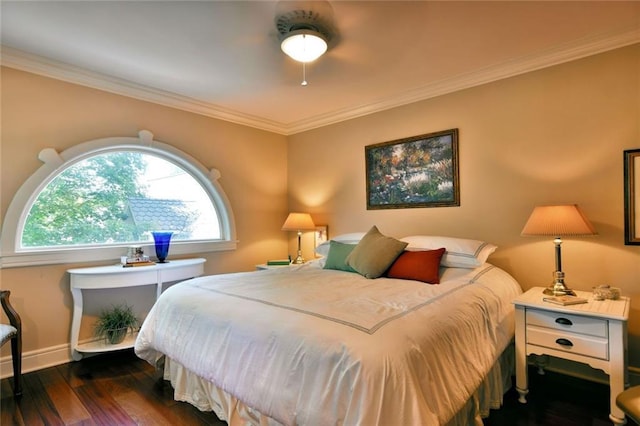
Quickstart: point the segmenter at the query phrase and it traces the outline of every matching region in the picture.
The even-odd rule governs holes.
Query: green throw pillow
[[[380,233],[376,226],[373,226],[363,237],[346,259],[346,263],[357,272],[367,278],[378,278],[388,269],[395,260],[403,251],[408,244],[391,237],[387,237]]]
[[[329,249],[324,269],[328,269],[341,270],[351,272],[357,272],[346,263],[346,258],[356,246],[355,244],[347,244],[331,240],[329,243]]]

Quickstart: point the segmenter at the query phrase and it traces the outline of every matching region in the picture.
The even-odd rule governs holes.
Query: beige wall
[[[330,236],[345,232],[364,231],[375,224],[388,235],[437,234],[489,240],[501,247],[489,260],[513,274],[525,288],[548,284],[553,268],[553,244],[548,239],[519,236],[521,229],[535,204],[579,203],[600,234],[594,238],[566,238],[563,247],[563,268],[572,287],[587,290],[596,284],[607,283],[621,287],[625,295],[633,296],[630,328],[631,364],[640,368],[640,246],[623,246],[622,150],[640,147],[640,46],[634,46],[285,138],[285,137],[6,68],[2,68],[2,105],[0,209],[3,217],[17,188],[40,166],[36,155],[47,146],[60,150],[91,139],[112,136],[135,136],[140,129],[150,129],[158,140],[175,146],[222,173],[221,181],[235,212],[239,243],[237,251],[207,254],[206,274],[253,269],[254,264],[295,252],[295,237],[279,231],[288,210],[311,211],[317,224],[328,224]],[[367,211],[365,197],[364,149],[365,145],[451,128],[459,128],[461,207]],[[66,269],[80,265],[61,265],[0,270],[0,287],[12,290],[12,300],[24,317],[25,351],[34,351],[68,343],[71,314],[71,299]],[[304,257],[311,258],[311,233],[303,235]]]
[[[1,210],[3,218],[15,193],[22,184],[41,164],[37,158],[41,149],[49,147],[61,151],[79,143],[94,139],[113,136],[137,136],[138,130],[147,129],[153,132],[155,139],[172,145],[196,158],[207,168],[217,168],[221,173],[221,182],[235,214],[238,243],[238,250],[198,255],[206,258],[205,272],[211,274],[252,269],[269,258],[286,256],[288,236],[280,228],[287,214],[286,137],[112,94],[42,77],[8,68],[2,68],[1,187]],[[11,290],[11,300],[22,316],[24,324],[24,351],[28,352],[68,343],[72,303],[66,269],[85,265],[56,265],[50,266],[0,269],[0,287]],[[127,298],[138,295],[138,290],[127,293]],[[2,355],[8,355],[7,348],[3,347]]]
[[[365,231],[375,223],[383,233],[398,237],[414,234],[448,235],[486,240],[497,244],[500,248],[489,260],[511,273],[525,288],[548,285],[554,268],[554,248],[550,239],[519,235],[535,204],[578,203],[597,229],[599,236],[583,238],[564,238],[563,265],[569,286],[589,291],[592,286],[605,283],[621,287],[624,295],[633,297],[630,324],[631,364],[640,368],[640,246],[625,246],[623,235],[623,150],[640,147],[640,44],[607,53],[311,131],[289,137],[289,194],[291,207],[312,212],[317,223],[329,224],[330,237],[340,233]],[[451,128],[459,128],[460,179],[461,207],[366,211],[364,149],[367,145]]]

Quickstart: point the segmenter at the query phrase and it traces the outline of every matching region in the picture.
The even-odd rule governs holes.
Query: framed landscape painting
[[[365,147],[366,175],[367,209],[386,209],[460,206],[458,152],[458,128],[433,133],[427,134],[371,145]]]

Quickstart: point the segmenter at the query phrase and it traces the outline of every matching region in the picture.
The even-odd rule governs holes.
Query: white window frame
[[[171,255],[180,255],[218,251],[233,250],[237,247],[235,223],[233,212],[227,196],[219,183],[220,174],[218,170],[206,168],[194,158],[170,145],[153,140],[153,134],[147,130],[141,130],[138,137],[115,137],[92,140],[74,146],[60,153],[52,148],[43,149],[37,158],[44,164],[27,179],[16,193],[7,211],[0,238],[0,268],[114,260],[118,263],[121,256],[126,255],[127,249],[131,244],[103,244],[38,248],[21,248],[20,240],[29,211],[40,193],[49,182],[65,169],[83,159],[103,153],[127,150],[151,154],[171,162],[181,167],[200,183],[209,196],[218,216],[221,234],[219,239],[180,241],[171,242]],[[142,246],[146,253],[153,253],[153,242]]]

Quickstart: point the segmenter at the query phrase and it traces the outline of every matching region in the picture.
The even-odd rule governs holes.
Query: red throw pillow
[[[433,284],[439,284],[439,268],[441,259],[446,250],[444,247],[436,250],[414,251],[405,251],[396,259],[387,272],[388,278],[408,279],[420,281]]]

